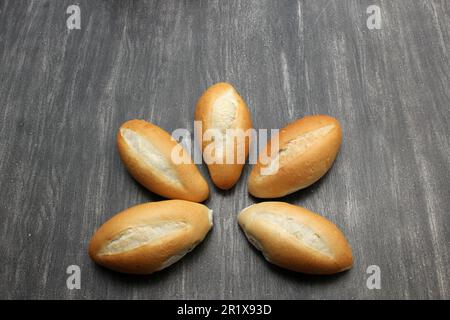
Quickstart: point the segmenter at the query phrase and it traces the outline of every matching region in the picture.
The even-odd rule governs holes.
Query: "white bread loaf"
[[[123,162],[132,176],[145,187],[151,191],[164,197],[171,199],[179,199],[197,202],[201,202],[207,199],[209,194],[209,188],[205,180],[200,173],[187,152],[171,136],[171,135],[159,127],[143,120],[131,120],[124,123],[120,128],[117,137],[118,149]],[[175,163],[172,159],[172,152],[176,146],[181,152],[180,156],[183,160],[182,163]]]
[[[163,269],[176,262],[203,240],[212,226],[212,211],[202,204],[180,200],[167,200],[138,205],[130,208],[116,215],[101,226],[91,239],[89,247],[89,255],[95,262],[107,268],[124,273],[141,274],[149,274]]]
[[[240,212],[238,218],[239,223],[249,241],[259,250],[263,253],[264,257],[270,262],[281,267],[294,271],[311,274],[331,274],[340,272],[351,268],[353,261],[351,248],[341,231],[331,222],[323,217],[301,207],[282,202],[263,202],[248,207]]]
[[[331,167],[338,153],[342,140],[342,131],[339,122],[330,116],[322,115],[315,115],[302,118],[281,129],[278,135],[273,136],[262,152],[264,156],[268,154],[270,162],[264,164],[260,155],[249,177],[248,184],[249,191],[253,196],[263,198],[276,198],[284,196],[309,186],[321,178]],[[272,150],[274,145],[278,145],[277,150]],[[278,144],[273,142],[278,139]]]
[[[213,182],[218,188],[226,190],[234,186],[239,179],[248,154],[251,141],[251,137],[243,139],[237,139],[233,136],[227,135],[227,129],[239,129],[245,132],[252,127],[252,123],[250,113],[245,103],[233,86],[227,83],[217,83],[208,88],[199,99],[196,106],[195,117],[195,121],[201,121],[202,127],[202,132],[197,132],[197,135],[203,137],[201,147],[204,153],[209,150],[211,151],[211,160],[205,159]],[[210,139],[203,136],[206,130],[216,129],[223,137],[223,139],[217,140]],[[232,156],[228,156],[232,163],[227,162],[227,151]],[[210,161],[215,163],[207,163]],[[240,149],[242,152],[238,153]]]

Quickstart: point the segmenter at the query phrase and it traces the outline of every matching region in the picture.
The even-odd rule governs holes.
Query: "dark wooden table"
[[[450,2],[446,0],[420,0],[187,1],[76,1],[81,9],[81,30],[68,30],[66,9],[73,1],[32,1],[0,0],[0,260],[0,298],[122,298],[126,299],[223,298],[301,299],[450,298]],[[171,132],[177,128],[192,128],[195,102],[205,88],[218,81],[231,81],[249,105],[256,128],[278,128],[307,114],[325,113],[339,118],[344,130],[344,143],[334,167],[320,182],[283,200],[309,208],[329,218],[343,229],[353,248],[355,263],[353,270],[336,276],[316,277],[292,273],[270,265],[246,240],[236,222],[236,213],[258,200],[249,196],[245,185],[251,167],[247,166],[239,183],[231,191],[221,192],[213,187],[207,205],[215,211],[215,226],[204,242],[184,259],[163,272],[144,277],[121,275],[95,266],[87,256],[87,244],[95,229],[117,212],[136,204],[162,199],[142,188],[131,178],[119,160],[114,137],[121,122],[138,117],[151,121]],[[369,4],[381,7],[382,30],[369,30],[366,23]],[[68,290],[66,267],[77,264],[81,270],[81,290]],[[366,287],[369,265],[378,265],[381,271],[381,290]],[[204,166],[200,166],[203,173],[210,180]]]

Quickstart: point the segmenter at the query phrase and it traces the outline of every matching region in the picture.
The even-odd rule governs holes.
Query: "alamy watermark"
[[[69,5],[66,10],[66,14],[70,14],[66,21],[66,25],[69,30],[77,29],[80,30],[81,28],[81,10],[79,6],[77,5]]]
[[[209,129],[202,131],[202,121],[194,121],[194,137],[192,138],[190,131],[186,129],[182,128],[177,129],[172,132],[173,139],[179,142],[172,150],[171,155],[171,160],[176,164],[189,164],[192,160],[196,164],[202,164],[203,160],[207,165],[214,164],[246,164],[246,152],[248,148],[248,164],[255,164],[259,162],[261,166],[261,175],[271,175],[276,174],[279,168],[279,129],[270,129],[270,141],[269,139],[269,129],[259,129],[257,130],[252,128],[245,130],[237,128],[224,130],[216,129]],[[267,143],[270,143],[270,148],[265,148]],[[185,151],[190,156],[186,158]]]
[[[381,8],[377,5],[371,5],[367,7],[366,12],[369,15],[366,22],[367,28],[370,30],[381,30],[382,26]],[[81,30],[81,10],[79,5],[72,4],[68,6],[65,13],[70,15],[66,21],[66,25],[69,30]]]
[[[379,30],[382,28],[381,9],[378,5],[372,5],[367,8],[366,13],[370,15],[369,16],[367,20],[367,28],[370,30]]]
[[[71,265],[67,267],[66,272],[69,276],[66,280],[66,285],[69,290],[80,289],[81,289],[81,270],[79,266],[77,265]]]
[[[375,289],[380,290],[381,288],[381,270],[379,266],[375,265],[371,265],[367,267],[366,272],[366,273],[370,275],[367,279],[366,282],[366,286],[369,290],[373,290]]]

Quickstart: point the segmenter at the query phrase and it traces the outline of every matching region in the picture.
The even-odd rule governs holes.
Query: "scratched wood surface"
[[[157,299],[194,298],[303,299],[450,298],[450,2],[445,0],[420,0],[188,1],[76,1],[81,9],[81,30],[68,31],[66,9],[73,1],[34,1],[0,0],[0,298],[75,299]],[[213,187],[207,205],[215,211],[215,226],[203,243],[181,261],[162,272],[144,277],[121,275],[96,266],[87,257],[87,244],[94,231],[112,215],[132,205],[162,199],[139,186],[125,171],[115,147],[115,134],[122,121],[141,117],[171,131],[177,128],[192,128],[195,102],[205,88],[218,81],[232,82],[249,105],[256,128],[278,128],[306,114],[325,113],[339,118],[344,130],[344,144],[333,168],[318,184],[282,199],[320,213],[341,227],[353,247],[355,262],[353,270],[336,276],[316,277],[292,273],[268,264],[249,244],[235,222],[238,211],[259,200],[249,196],[246,187],[249,165],[235,188],[223,193]],[[368,30],[366,8],[374,3],[382,8],[382,30]],[[67,290],[66,267],[77,264],[81,269],[81,290]],[[381,270],[381,290],[368,290],[366,268],[376,264]],[[199,167],[207,178],[204,165]]]

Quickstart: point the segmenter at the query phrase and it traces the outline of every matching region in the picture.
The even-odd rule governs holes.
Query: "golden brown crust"
[[[201,202],[207,199],[209,194],[209,188],[205,180],[200,173],[187,152],[171,137],[171,135],[159,127],[143,120],[131,120],[126,122],[121,126],[117,135],[117,142],[119,153],[123,162],[132,176],[141,184],[151,191],[169,199],[179,199],[197,202]],[[137,152],[128,144],[123,135],[124,129],[133,131],[153,145],[164,161],[165,169],[169,169],[177,179],[168,179],[165,175],[168,170],[156,170],[145,162],[142,157],[142,153]],[[176,164],[172,161],[171,154],[175,147],[179,148],[181,157],[186,160],[184,163]]]
[[[100,227],[93,236],[89,245],[89,254],[92,260],[100,265],[119,272],[137,274],[149,274],[161,269],[170,258],[187,252],[204,239],[212,225],[212,211],[202,204],[181,200],[167,200],[158,202],[146,203],[129,208],[114,216]],[[130,250],[113,254],[104,254],[104,248],[123,232],[137,227],[157,225],[166,222],[175,222],[184,223],[183,227],[148,243]]]
[[[334,274],[351,268],[353,263],[352,251],[344,235],[333,223],[321,216],[301,207],[282,202],[263,202],[249,207],[240,212],[238,219],[239,224],[253,243],[262,251],[268,261],[282,267],[293,271],[311,274]],[[280,228],[280,221],[286,221],[285,229]],[[299,228],[291,227],[298,224]],[[270,221],[275,219],[275,224]],[[316,248],[312,247],[311,242]]]
[[[196,106],[195,117],[195,121],[202,121],[202,133],[198,132],[197,135],[203,135],[206,130],[215,128],[212,119],[213,111],[218,102],[225,98],[234,103],[236,107],[236,113],[234,119],[226,128],[233,129],[241,129],[245,131],[252,128],[252,122],[250,113],[245,103],[238,93],[230,83],[216,83],[207,89],[199,99]],[[224,159],[223,164],[217,163],[207,165],[213,182],[218,188],[226,190],[234,186],[238,181],[245,163],[239,163],[227,164]],[[247,158],[251,139],[245,139],[245,159]],[[211,141],[202,140],[202,150],[203,152]],[[235,143],[235,150],[237,150]]]
[[[262,163],[260,155],[249,177],[248,184],[249,192],[254,196],[262,198],[274,198],[281,197],[307,187],[319,180],[331,167],[338,153],[342,140],[342,131],[339,122],[334,118],[324,115],[312,115],[295,121],[280,130],[278,135],[274,136],[269,142],[264,150],[262,150],[263,154],[270,155],[270,153],[274,139],[279,139],[279,147],[274,154],[280,154],[279,159],[279,169],[277,173],[270,175],[263,175],[261,169],[265,167]],[[295,146],[296,140],[298,144]]]

